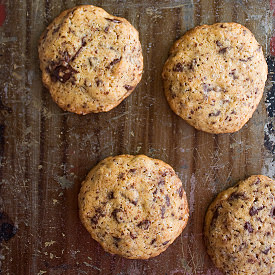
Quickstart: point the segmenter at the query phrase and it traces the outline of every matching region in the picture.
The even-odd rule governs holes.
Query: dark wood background
[[[211,263],[205,251],[202,233],[204,215],[207,207],[217,193],[250,175],[262,173],[272,177],[275,173],[273,153],[275,148],[274,117],[274,63],[275,41],[272,37],[274,28],[273,1],[243,0],[163,0],[128,1],[124,0],[86,1],[60,0],[0,0],[0,105],[0,200],[1,250],[0,257],[2,274],[179,274],[220,274]],[[269,65],[269,74],[264,97],[253,117],[241,131],[233,134],[213,135],[195,130],[171,111],[164,96],[161,78],[161,71],[172,43],[189,29],[204,22],[210,24],[221,21],[226,22],[234,21],[243,24],[251,30],[262,45]],[[143,261],[125,259],[105,253],[98,243],[92,240],[78,219],[77,195],[82,181],[89,170],[99,161],[108,156],[122,153],[137,154],[141,153],[163,160],[174,167],[182,181],[188,196],[190,208],[190,221],[182,234],[161,256]],[[115,109],[107,113],[82,116],[61,111],[52,100],[47,90],[42,86],[37,49],[39,36],[52,19],[62,11],[79,4],[93,4],[101,7],[110,13],[127,18],[139,31],[144,55],[144,71],[143,78],[137,89]]]

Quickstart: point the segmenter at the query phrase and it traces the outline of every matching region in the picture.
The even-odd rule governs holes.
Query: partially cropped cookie
[[[39,47],[40,67],[42,71],[42,79],[44,84],[49,90],[54,100],[62,109],[79,114],[86,114],[92,112],[105,112],[110,110],[116,106],[132,92],[141,79],[143,67],[143,57],[138,32],[126,19],[113,16],[102,9],[91,5],[84,5],[72,8],[61,13],[47,28],[40,38]]]
[[[166,96],[170,106],[174,112],[185,120],[197,129],[211,133],[228,133],[240,130],[246,122],[250,119],[262,97],[266,79],[267,79],[267,65],[263,53],[261,45],[257,42],[254,36],[248,29],[241,25],[236,23],[219,23],[212,25],[205,25],[199,26],[189,31],[177,41],[175,43],[170,51],[170,55],[165,64],[163,71],[164,87]]]
[[[109,157],[105,159],[92,169],[83,183],[79,195],[79,207],[80,219],[93,238],[100,243],[107,252],[116,254],[133,259],[145,259],[156,256],[168,248],[169,245],[173,242],[186,226],[188,218],[188,206],[185,192],[179,179],[172,168],[167,164],[162,161],[142,155],[135,156],[129,155],[121,155],[114,157]]]
[[[248,274],[275,274],[275,181],[263,175],[256,175],[238,183],[237,185],[219,194],[210,206],[207,212],[205,220],[205,235],[207,250],[215,265],[227,274],[235,275]]]

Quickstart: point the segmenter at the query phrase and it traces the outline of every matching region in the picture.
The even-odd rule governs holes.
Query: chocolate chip
[[[137,169],[129,169],[130,174],[131,173],[135,173]]]
[[[64,65],[60,65],[55,67],[53,71],[51,71],[51,79],[53,82],[60,81],[61,83],[65,83],[66,82],[71,78],[73,74],[78,73],[75,69],[74,69],[68,64]]]
[[[174,64],[173,71],[176,72],[183,72],[184,68],[183,64],[179,63],[178,62],[175,66]]]
[[[87,43],[85,39],[85,37],[83,37],[82,40],[82,45],[80,47],[71,59],[71,61],[74,61],[81,51],[82,51],[83,47],[84,47],[88,44]]]
[[[221,23],[220,28],[227,28],[222,24]]]
[[[223,47],[225,48],[221,48],[218,52],[220,54],[225,54],[228,48],[229,47]]]
[[[121,238],[112,236],[115,241],[118,242],[122,239]]]
[[[124,84],[124,88],[128,91],[132,90],[134,87],[126,84],[125,86]]]
[[[244,226],[244,229],[248,231],[249,233],[253,233],[253,229],[251,224],[248,222],[246,222]]]
[[[107,197],[109,198],[107,199],[114,199],[114,192],[112,191],[110,192],[109,192]]]
[[[263,252],[266,256],[267,255],[271,248],[272,247],[268,247],[268,248],[262,251],[262,254]]]
[[[120,23],[123,22],[117,19],[105,18],[106,20],[116,23]]]
[[[182,185],[178,190],[179,197],[182,198],[183,196],[183,190]]]
[[[145,230],[147,230],[149,227],[151,223],[149,220],[144,220],[140,222],[137,226],[142,229]]]
[[[165,210],[166,212],[165,206],[162,206],[161,209],[161,218],[163,219],[165,218],[164,214],[165,216]]]
[[[161,244],[165,245],[168,244],[170,240],[166,241]]]
[[[271,211],[271,217],[275,218],[275,207],[273,207]]]
[[[254,216],[254,215],[258,214],[259,211],[265,208],[265,206],[264,206],[257,208],[253,206],[252,206],[249,211],[250,216]]]
[[[219,109],[216,113],[209,113],[208,117],[209,115],[209,117],[214,116],[219,116],[221,112]]]
[[[166,197],[166,204],[169,208],[170,204],[170,199],[168,195],[166,195],[165,199]]]
[[[150,244],[151,245],[152,245],[156,242],[156,238],[152,239],[152,240]]]

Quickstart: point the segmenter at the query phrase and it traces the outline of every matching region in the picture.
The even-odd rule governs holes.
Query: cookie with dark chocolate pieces
[[[236,274],[242,275],[247,274],[275,274],[275,181],[263,175],[255,175],[220,193],[214,201],[210,205],[205,218],[204,234],[208,253],[216,266],[222,270],[225,274],[235,275]]]
[[[147,259],[158,255],[167,249],[170,244],[174,241],[186,226],[189,214],[187,199],[180,180],[173,169],[167,164],[160,160],[150,158],[143,155],[134,156],[130,155],[119,155],[121,156],[109,157],[103,160],[91,170],[87,177],[83,182],[78,198],[79,202],[79,212],[81,221],[93,238],[100,243],[107,252],[120,255],[127,258],[134,259]]]
[[[196,27],[185,34],[175,43],[170,51],[170,55],[164,66],[162,75],[164,82],[164,89],[169,104],[173,111],[197,129],[211,133],[230,133],[240,130],[246,122],[250,119],[258,105],[262,97],[266,79],[267,79],[267,65],[263,53],[262,48],[256,40],[254,36],[248,29],[241,25],[236,23],[218,23],[213,25],[204,25]]]
[[[62,109],[79,114],[86,114],[92,112],[105,112],[110,110],[116,106],[124,99],[131,94],[141,79],[143,67],[143,59],[139,35],[137,31],[126,19],[113,16],[102,9],[91,5],[84,5],[72,8],[61,13],[47,28],[40,38],[39,49],[40,66],[42,73],[42,79],[44,84],[49,90],[54,100]]]

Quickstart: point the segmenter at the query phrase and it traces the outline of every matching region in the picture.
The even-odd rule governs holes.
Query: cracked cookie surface
[[[49,90],[54,100],[62,109],[79,114],[86,114],[92,112],[102,112],[108,111],[115,107],[133,91],[141,79],[143,67],[143,60],[141,47],[138,32],[126,19],[113,16],[102,9],[91,5],[85,5],[72,8],[63,12],[49,25],[40,38],[39,49],[40,66],[42,73],[42,79],[44,84]]]
[[[196,27],[185,34],[171,48],[169,57],[164,66],[162,76],[163,76],[165,93],[169,104],[173,111],[197,129],[211,133],[228,133],[240,130],[246,122],[250,119],[261,99],[267,77],[267,65],[263,53],[262,48],[256,40],[254,36],[248,29],[241,25],[236,23],[219,23],[212,25],[204,25]]]
[[[93,168],[83,182],[79,195],[79,207],[80,219],[93,238],[100,243],[107,252],[116,254],[133,259],[145,259],[156,256],[168,248],[168,247],[177,237],[182,231],[187,223],[189,213],[186,195],[181,182],[172,167],[160,160],[153,159],[143,155],[133,156],[129,154],[106,158]]]
[[[246,274],[275,274],[275,181],[263,175],[255,175],[220,193],[209,207],[205,219],[205,238],[208,253],[217,267],[227,274],[237,275]]]

